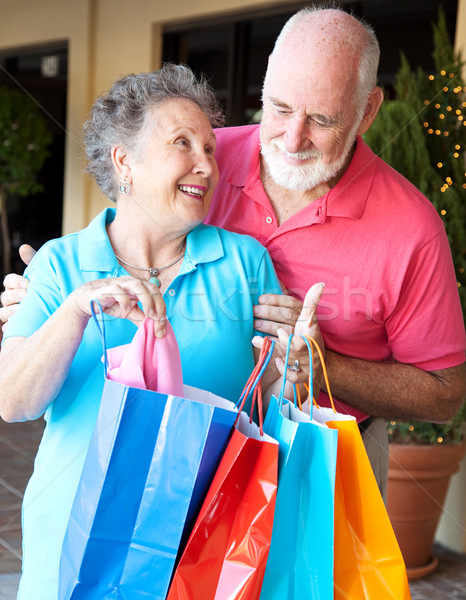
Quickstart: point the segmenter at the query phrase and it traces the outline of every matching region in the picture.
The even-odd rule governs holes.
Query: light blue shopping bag
[[[333,576],[334,552],[334,504],[337,446],[337,431],[313,421],[311,416],[299,410],[294,404],[284,399],[285,380],[278,399],[272,397],[264,424],[264,432],[279,441],[279,477],[272,540],[261,593],[260,600],[333,600],[334,581]],[[291,336],[285,363],[288,364]],[[310,351],[310,371],[312,374],[312,352]],[[309,395],[312,399],[312,380]]]

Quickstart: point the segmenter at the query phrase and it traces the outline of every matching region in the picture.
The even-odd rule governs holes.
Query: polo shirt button
[[[174,296],[176,292],[175,291],[175,290],[171,288],[168,290],[168,294],[171,296]]]
[[[271,224],[273,222],[273,218],[269,216],[266,218],[266,222],[269,224]]]

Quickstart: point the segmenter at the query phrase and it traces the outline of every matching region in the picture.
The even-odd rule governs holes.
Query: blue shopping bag
[[[279,397],[271,399],[264,423],[264,431],[279,442],[279,477],[272,539],[260,599],[267,600],[333,600],[334,526],[334,508],[337,447],[337,432],[313,420],[311,416],[303,412],[284,398],[285,379]],[[285,363],[288,364],[291,338],[290,336]],[[310,371],[312,374],[312,352],[310,351]],[[312,380],[308,397],[312,398]]]
[[[235,404],[206,392],[193,392],[197,399],[144,390],[106,379],[97,420],[73,506],[61,554],[59,590],[59,600],[91,600],[118,599],[132,600],[165,599],[184,531],[189,531],[227,442],[237,415]]]

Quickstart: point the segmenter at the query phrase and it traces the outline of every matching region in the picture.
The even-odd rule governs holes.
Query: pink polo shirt
[[[269,250],[279,278],[292,295],[302,300],[311,285],[321,281],[325,283],[325,291],[318,309],[319,322],[324,340],[329,349],[344,355],[375,361],[395,360],[430,371],[456,366],[465,361],[465,333],[455,274],[444,226],[434,207],[411,183],[376,156],[360,137],[349,168],[334,188],[279,226],[273,209],[260,180],[259,155],[259,125],[217,130],[217,158],[220,170],[220,180],[206,222],[234,231],[254,236]],[[339,411],[352,413],[360,420],[365,415],[339,400]],[[318,402],[328,404],[322,393]]]

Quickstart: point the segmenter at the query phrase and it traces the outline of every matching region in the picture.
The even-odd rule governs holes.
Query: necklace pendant
[[[155,267],[153,267],[149,269],[149,271],[150,277],[149,282],[155,284],[159,289],[161,285],[159,279],[158,280],[159,269]]]

